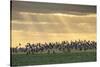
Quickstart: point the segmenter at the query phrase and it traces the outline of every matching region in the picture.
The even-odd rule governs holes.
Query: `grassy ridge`
[[[83,62],[96,61],[96,52],[76,52],[72,53],[64,53],[50,54],[39,54],[31,55],[33,54],[28,55],[24,54],[13,54],[12,57],[12,65],[15,66],[31,65],[36,65],[47,64],[51,64],[64,63],[68,63],[79,62]]]

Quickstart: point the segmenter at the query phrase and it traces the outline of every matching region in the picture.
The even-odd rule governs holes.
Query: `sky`
[[[60,42],[64,40],[69,40],[67,41],[74,40],[96,40],[96,6],[84,5],[65,4],[47,3],[31,2],[21,1],[12,1],[11,6],[11,12],[12,10],[11,17],[11,28],[12,28],[11,32],[12,36],[11,40],[12,44],[11,47],[15,47],[18,46],[19,43],[21,43],[23,47],[29,42],[30,43],[36,43],[41,42],[39,43],[52,42],[56,42],[56,41]]]

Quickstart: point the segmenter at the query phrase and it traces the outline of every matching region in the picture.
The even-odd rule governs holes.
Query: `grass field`
[[[67,63],[81,62],[85,62],[96,61],[96,52],[73,52],[71,53],[59,53],[55,54],[57,53],[53,54],[37,54],[31,55],[33,54],[28,55],[24,54],[14,54],[13,53],[12,58],[11,61],[12,59],[11,65],[14,66],[18,66],[33,65],[39,65],[48,64],[52,64]]]

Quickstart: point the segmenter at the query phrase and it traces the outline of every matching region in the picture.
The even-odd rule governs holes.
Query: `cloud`
[[[46,14],[42,13],[34,13],[24,12],[19,13],[21,14],[19,18],[12,20],[12,29],[15,30],[31,31],[38,32],[46,32],[55,33],[53,32],[58,33],[85,33],[83,32],[88,33],[95,33],[96,31],[96,14],[91,14],[85,15],[79,16],[81,15],[74,15],[59,13],[50,13]]]
[[[79,15],[83,15],[86,14],[84,15],[91,13],[96,13],[96,6],[82,5],[78,5],[66,4],[62,4],[48,3],[34,2],[19,1],[18,1],[12,1],[12,10],[15,11],[20,12],[20,11],[24,12],[28,12],[41,13],[59,13],[57,12],[71,14]]]

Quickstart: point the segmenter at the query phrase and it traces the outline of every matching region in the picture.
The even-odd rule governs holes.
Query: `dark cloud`
[[[11,17],[12,20],[21,20],[21,21],[25,20],[21,14],[20,13],[20,12],[35,13],[44,13],[42,14],[50,13],[48,14],[53,13],[61,13],[75,15],[87,15],[92,13],[96,13],[96,6],[82,5],[78,5],[66,4],[62,4],[48,3],[33,2],[18,1],[12,1],[11,4],[12,4],[11,7],[12,10]],[[31,17],[33,21],[37,21],[37,16],[35,15],[29,15],[31,16],[30,19]],[[45,21],[48,19],[43,20]]]
[[[58,12],[63,13],[74,14],[78,15],[82,15],[90,13],[96,13],[96,6],[82,5],[78,5],[66,4],[62,4],[48,3],[32,2],[18,1],[17,1],[12,1],[11,5],[12,4],[12,6],[11,6],[13,11],[16,11],[21,12],[19,11],[24,12],[28,12],[41,13],[60,13]]]

